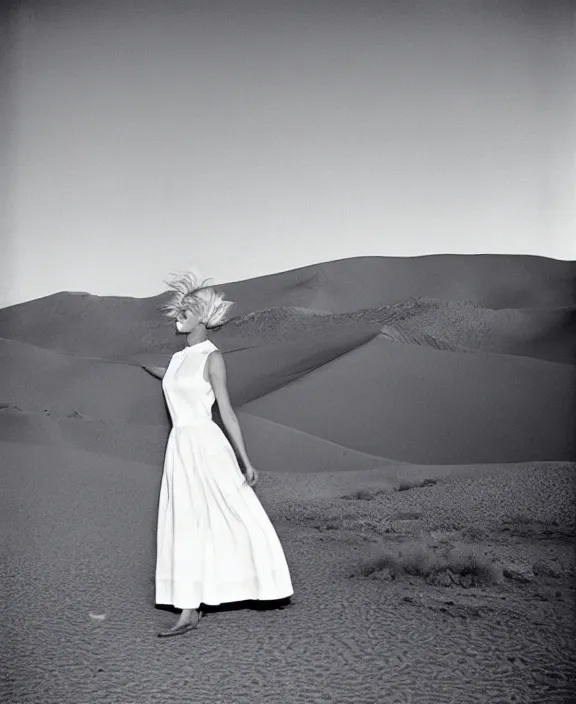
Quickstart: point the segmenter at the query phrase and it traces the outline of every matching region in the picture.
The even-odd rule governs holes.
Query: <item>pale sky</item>
[[[217,283],[254,277],[323,261],[363,255],[410,256],[438,253],[520,253],[576,260],[576,139],[574,19],[570,0],[441,0],[430,2],[373,0],[293,1],[233,0],[118,0],[111,2],[21,2],[3,63],[2,153],[3,217],[0,307],[69,289],[103,295],[150,296],[162,292],[168,272],[192,263]]]

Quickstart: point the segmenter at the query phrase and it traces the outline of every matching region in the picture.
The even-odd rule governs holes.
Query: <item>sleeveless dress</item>
[[[207,356],[218,347],[206,340],[174,353],[162,381],[162,387],[173,424],[167,442],[158,506],[157,547],[155,586],[157,604],[170,604],[181,609],[197,609],[201,604],[212,605],[247,600],[276,600],[291,596],[293,591],[289,570],[278,536],[252,487],[246,484],[232,447],[226,436],[213,420],[211,411],[215,398],[211,383],[204,378]]]

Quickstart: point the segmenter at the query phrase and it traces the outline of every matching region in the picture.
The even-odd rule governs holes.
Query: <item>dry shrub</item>
[[[397,491],[403,491],[412,489],[417,488],[421,488],[427,486],[431,486],[437,484],[436,480],[431,479],[417,480],[406,480],[401,481],[396,488]]]
[[[350,512],[331,512],[320,516],[316,515],[313,525],[316,529],[321,531],[328,530],[336,530],[343,529],[351,521],[357,521],[358,519],[357,514]]]
[[[487,558],[470,547],[454,547],[443,553],[436,552],[427,543],[404,543],[396,552],[386,549],[379,555],[361,568],[359,572],[360,576],[394,580],[403,575],[416,576],[429,582],[445,586],[454,585],[468,587],[483,584],[498,584],[502,578],[502,569]]]

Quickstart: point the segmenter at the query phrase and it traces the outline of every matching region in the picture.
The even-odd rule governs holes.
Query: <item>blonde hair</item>
[[[200,316],[200,322],[209,327],[219,326],[225,322],[229,309],[235,304],[224,299],[224,292],[217,293],[212,286],[207,286],[208,279],[201,280],[198,274],[192,270],[180,273],[171,273],[170,278],[166,283],[173,292],[171,299],[160,307],[166,316],[173,319],[190,311]]]

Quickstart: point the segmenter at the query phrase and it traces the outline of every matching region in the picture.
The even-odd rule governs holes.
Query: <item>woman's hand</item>
[[[140,364],[141,368],[153,376],[157,378],[162,379],[166,371],[166,368],[161,367],[153,365]]]
[[[248,485],[252,487],[257,483],[258,479],[258,473],[256,469],[250,464],[246,462],[245,469],[245,480]]]

